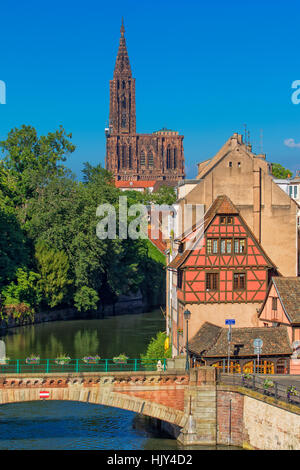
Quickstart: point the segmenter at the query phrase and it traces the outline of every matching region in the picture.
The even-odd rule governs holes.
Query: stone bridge
[[[186,439],[185,434],[181,432],[187,423],[190,403],[187,392],[194,381],[185,371],[170,370],[165,372],[148,371],[138,372],[127,371],[121,372],[60,373],[36,374],[0,374],[0,404],[35,401],[40,400],[40,391],[49,391],[49,400],[62,400],[77,401],[120,408],[155,418],[171,425],[167,429],[172,431],[175,436],[184,443]],[[201,386],[210,388],[214,381],[214,370],[210,368],[203,368],[201,375]],[[212,443],[216,439],[206,438],[203,434],[202,443]],[[210,391],[215,397],[215,390]]]
[[[0,404],[35,401],[40,400],[40,391],[48,391],[50,400],[61,400],[78,401],[120,408],[144,415],[161,421],[164,427],[175,436],[182,445],[198,444],[209,445],[224,444],[256,449],[300,449],[300,408],[279,401],[239,386],[217,383],[215,369],[211,367],[202,367],[197,369],[193,369],[188,373],[182,370],[168,370],[164,372],[128,372],[55,373],[43,374],[0,374]]]

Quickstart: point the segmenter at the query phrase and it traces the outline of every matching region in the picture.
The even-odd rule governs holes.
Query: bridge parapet
[[[187,374],[184,370],[148,371],[89,372],[71,373],[66,372],[13,374],[0,374],[0,404],[40,400],[40,392],[48,390],[50,400],[64,400],[77,401],[121,408],[145,415],[169,423],[177,430],[178,439],[183,445],[202,444],[206,445],[227,444],[264,449],[276,449],[300,448],[300,408],[290,403],[282,403],[271,396],[264,396],[256,391],[244,388],[240,384],[217,384],[216,371],[212,366],[193,369]]]

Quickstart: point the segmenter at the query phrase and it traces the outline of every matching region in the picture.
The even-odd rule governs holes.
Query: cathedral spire
[[[122,16],[122,21],[121,28],[120,33],[121,31],[121,36],[124,36],[125,30],[124,24],[124,20]]]
[[[130,65],[129,58],[126,45],[125,32],[124,22],[122,16],[122,22],[120,32],[121,33],[118,53],[117,56],[114,72],[114,77],[131,77],[131,70]]]

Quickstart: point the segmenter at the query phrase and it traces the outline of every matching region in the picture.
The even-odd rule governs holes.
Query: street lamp
[[[189,370],[189,364],[188,347],[188,322],[191,316],[191,313],[188,309],[184,311],[184,318],[186,321],[186,370]]]

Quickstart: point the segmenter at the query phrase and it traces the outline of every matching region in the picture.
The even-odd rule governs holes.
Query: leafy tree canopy
[[[50,132],[45,136],[38,136],[36,129],[31,126],[23,125],[20,129],[15,128],[10,131],[6,140],[0,142],[0,149],[4,156],[0,164],[6,179],[4,185],[14,199],[17,205],[23,204],[28,198],[36,196],[41,188],[55,175],[63,174],[66,169],[61,163],[66,161],[67,155],[71,153],[75,150],[75,146],[70,141],[72,135],[66,133],[62,126],[56,132]]]
[[[36,250],[37,267],[40,274],[40,279],[38,282],[39,287],[47,304],[52,308],[62,303],[67,294],[68,288],[72,283],[68,276],[69,272],[69,263],[68,258],[64,251],[53,248],[48,248],[45,242],[41,241],[37,243]]]
[[[292,171],[283,167],[281,164],[276,163],[272,163],[272,173],[275,178],[282,179],[288,178],[292,176]]]
[[[118,228],[119,208],[119,197],[127,194],[128,204],[171,203],[175,198],[172,188],[163,188],[155,194],[132,191],[124,193],[115,187],[112,175],[99,165],[95,166],[85,163],[83,171],[83,181],[79,182],[64,165],[67,157],[75,148],[62,126],[55,132],[40,137],[31,125],[9,131],[8,138],[0,143],[3,158],[0,162],[0,290],[3,299],[11,304],[23,303],[34,308],[52,308],[69,305],[74,306],[80,311],[93,311],[106,304],[116,302],[120,294],[140,291],[152,306],[164,301],[164,258],[148,240],[135,240],[118,238],[101,240],[96,235],[96,229],[99,219],[96,215],[97,206],[108,203],[115,208]]]

